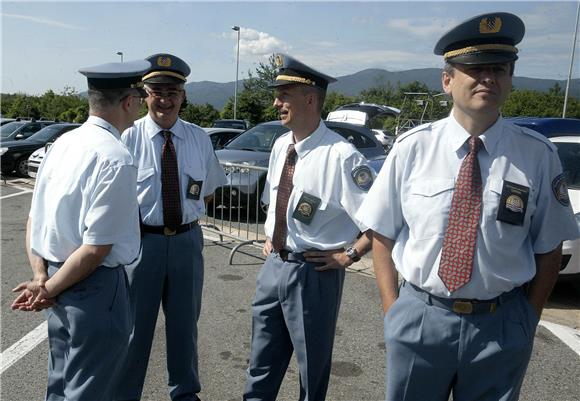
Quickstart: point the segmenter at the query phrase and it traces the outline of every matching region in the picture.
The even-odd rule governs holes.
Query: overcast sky
[[[149,1],[101,2],[1,1],[2,47],[1,93],[21,92],[39,95],[50,89],[60,92],[67,86],[84,92],[87,83],[77,71],[82,67],[121,60],[116,53],[122,51],[124,60],[141,59],[158,52],[169,52],[182,58],[192,66],[189,81],[231,82],[235,80],[237,33],[230,28],[235,24],[241,27],[240,52],[240,80],[275,51],[285,52],[322,71],[335,76],[350,74],[369,68],[380,68],[392,71],[430,67],[440,68],[443,60],[431,53],[435,43],[442,33],[466,18],[490,11],[514,12],[526,23],[526,35],[521,43],[516,75],[537,78],[566,79],[568,75],[578,1],[518,1],[514,2],[478,1],[447,2],[387,1],[353,2],[271,1],[267,2],[217,1],[153,2]],[[573,78],[580,78],[579,52],[577,44]]]

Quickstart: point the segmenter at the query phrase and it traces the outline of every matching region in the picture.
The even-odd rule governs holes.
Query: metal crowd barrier
[[[264,228],[265,212],[261,204],[261,195],[268,168],[262,167],[224,162],[220,163],[225,170],[228,181],[226,185],[217,189],[212,202],[207,205],[206,215],[201,219],[200,223],[205,231],[218,235],[220,242],[224,243],[224,237],[239,242],[230,252],[228,263],[232,265],[235,253],[243,247],[248,245],[261,249],[265,240]]]

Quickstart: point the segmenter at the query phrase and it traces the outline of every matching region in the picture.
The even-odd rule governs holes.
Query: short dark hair
[[[317,100],[318,112],[322,114],[325,99],[326,95],[326,90],[323,89],[315,86],[301,85],[300,86],[304,94],[306,94],[313,93]]]
[[[125,88],[123,89],[97,90],[93,89],[89,89],[88,92],[89,109],[92,111],[101,112],[106,110],[119,104],[121,100],[130,95],[135,89]]]

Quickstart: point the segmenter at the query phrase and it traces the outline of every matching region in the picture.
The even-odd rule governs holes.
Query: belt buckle
[[[176,234],[176,230],[172,230],[172,229],[166,226],[165,225],[163,232],[165,236],[172,236]]]
[[[455,301],[453,302],[453,306],[452,308],[453,312],[460,314],[469,314],[473,313],[473,305],[471,302],[463,301]]]

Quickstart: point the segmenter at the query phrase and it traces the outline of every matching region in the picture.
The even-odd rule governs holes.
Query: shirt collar
[[[305,157],[309,152],[318,146],[323,137],[326,130],[326,126],[322,120],[320,120],[318,127],[307,137],[301,141],[295,144],[295,148],[298,156],[301,158]],[[291,142],[294,139],[292,133]]]
[[[166,130],[160,127],[150,116],[148,113],[145,119],[145,130],[149,137],[152,138],[160,132]],[[172,132],[175,137],[182,139],[184,134],[183,123],[179,117],[171,128],[167,129]]]
[[[504,121],[501,115],[500,115],[494,124],[485,131],[479,136],[488,154],[494,153],[502,134]],[[451,126],[450,143],[454,152],[458,151],[466,142],[469,139],[470,135],[457,121],[451,113],[449,117]]]
[[[105,120],[97,116],[91,115],[87,120],[87,122],[100,127],[110,132],[119,140],[121,136],[117,128]]]

